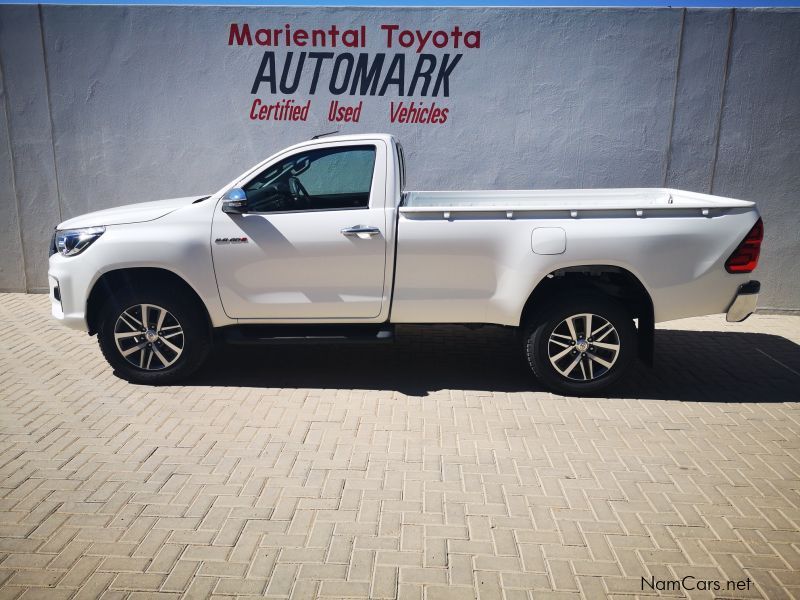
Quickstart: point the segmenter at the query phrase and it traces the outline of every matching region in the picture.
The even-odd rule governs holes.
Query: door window
[[[365,208],[369,206],[370,191],[375,162],[376,150],[374,146],[348,146],[301,152],[272,165],[244,186],[250,212],[279,212],[313,210],[336,210]]]

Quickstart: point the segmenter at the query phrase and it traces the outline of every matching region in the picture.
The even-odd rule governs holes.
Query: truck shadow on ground
[[[187,381],[188,385],[320,389],[390,390],[419,397],[443,389],[507,392],[542,391],[542,386],[533,378],[523,360],[518,339],[513,331],[497,327],[485,327],[475,331],[460,326],[398,327],[396,343],[383,345],[315,346],[219,346],[200,374]],[[652,369],[638,363],[624,381],[602,395],[615,398],[642,398],[724,402],[784,402],[800,400],[800,346],[781,336],[756,333],[711,332],[658,330],[656,334],[656,366]]]

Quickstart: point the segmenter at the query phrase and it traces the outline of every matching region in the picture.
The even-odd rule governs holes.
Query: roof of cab
[[[319,134],[319,136],[311,139],[311,140],[318,139],[324,139],[329,140],[331,139],[348,141],[346,140],[369,139],[374,139],[378,138],[383,139],[394,139],[393,134],[381,133],[371,133],[345,134],[339,134],[336,132],[328,134]]]
[[[381,140],[389,144],[395,143],[396,139],[393,135],[384,133],[363,133],[361,134],[341,134],[323,135],[320,137],[308,139],[281,150],[281,153],[298,148],[313,144],[360,141],[377,140]]]

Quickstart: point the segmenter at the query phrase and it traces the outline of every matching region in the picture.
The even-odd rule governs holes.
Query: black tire
[[[611,299],[597,295],[586,294],[575,297],[559,297],[553,301],[523,327],[523,340],[526,359],[536,378],[549,389],[567,395],[593,395],[617,382],[630,367],[637,353],[637,332],[631,315],[622,304]],[[601,343],[613,346],[617,341],[619,346],[616,356],[611,355],[613,351],[592,346],[585,348],[583,342],[587,344],[590,337],[580,330],[585,329],[586,318],[577,315],[593,314],[590,328],[596,331],[594,323],[608,322],[615,331],[610,333],[612,344],[605,338]],[[569,335],[566,320],[571,317],[576,317],[572,322],[577,335],[577,344],[564,338],[562,333]],[[561,352],[568,353],[556,362],[564,372],[573,367],[567,378],[551,361],[551,353],[554,358]],[[606,367],[592,360],[591,355],[612,365]],[[586,349],[583,353],[576,349],[580,346]],[[566,344],[562,351],[560,343]],[[579,359],[578,354],[584,357]]]
[[[98,342],[103,355],[119,377],[133,383],[149,385],[162,385],[175,383],[189,376],[202,366],[211,349],[211,338],[207,319],[201,307],[180,292],[155,289],[146,291],[132,290],[121,290],[106,302],[101,312],[98,327]],[[121,352],[148,342],[143,332],[141,336],[119,339],[119,345],[115,334],[136,335],[132,325],[141,326],[142,305],[147,305],[148,325],[155,325],[161,309],[168,311],[162,324],[164,328],[163,335],[144,348],[143,352],[135,351],[131,356],[137,358],[132,363]],[[150,370],[135,363],[139,357],[150,358]],[[181,353],[174,353],[167,344],[180,347]],[[124,321],[119,321],[123,313],[127,313]],[[161,361],[158,355],[166,359],[166,363]],[[179,329],[181,334],[172,336]],[[158,352],[153,352],[153,345]]]

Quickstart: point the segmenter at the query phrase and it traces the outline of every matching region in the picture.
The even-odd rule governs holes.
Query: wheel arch
[[[127,267],[104,272],[95,282],[87,299],[86,316],[89,335],[97,334],[98,326],[98,320],[103,307],[107,301],[122,290],[133,290],[142,285],[153,286],[163,286],[167,289],[171,289],[178,293],[183,293],[198,308],[208,326],[211,334],[211,320],[207,308],[198,293],[184,278],[170,270],[158,267]]]
[[[640,279],[626,268],[613,265],[576,265],[557,269],[549,273],[534,287],[524,305],[520,319],[522,325],[536,318],[538,312],[559,296],[580,293],[598,293],[622,303],[638,322],[638,338],[639,358],[649,365],[653,364],[654,344],[654,307],[651,295]]]

